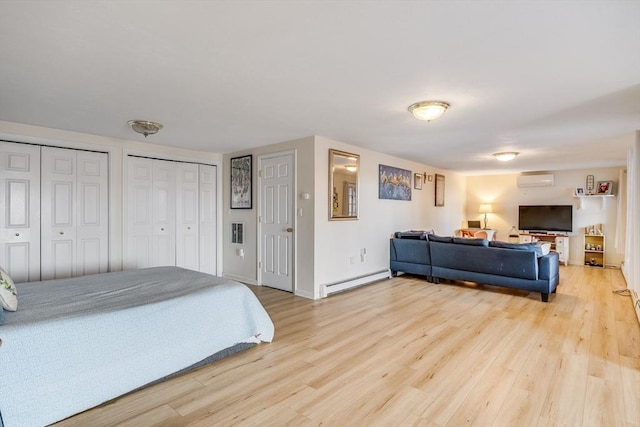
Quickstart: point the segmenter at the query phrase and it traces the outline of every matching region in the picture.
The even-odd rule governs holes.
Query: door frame
[[[256,238],[257,246],[257,286],[263,286],[262,279],[262,269],[261,264],[263,256],[262,250],[263,244],[261,215],[263,206],[262,197],[262,168],[263,160],[276,157],[280,157],[291,154],[293,162],[292,185],[293,190],[291,211],[290,214],[293,222],[292,245],[291,249],[292,251],[291,257],[292,263],[292,291],[295,296],[297,289],[297,231],[298,221],[296,213],[297,209],[297,150],[294,149],[258,155],[257,174],[258,178],[257,187],[257,216],[256,214],[257,232]]]

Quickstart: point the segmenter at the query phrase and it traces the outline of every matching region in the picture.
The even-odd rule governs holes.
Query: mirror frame
[[[328,199],[328,204],[329,220],[358,220],[359,216],[359,182],[360,160],[360,155],[333,149],[329,149],[328,176],[329,174]],[[357,169],[355,173],[355,215],[339,215],[335,213],[333,208],[334,204],[334,170],[337,165],[336,161],[336,157],[343,157],[353,159],[353,163],[355,163]]]

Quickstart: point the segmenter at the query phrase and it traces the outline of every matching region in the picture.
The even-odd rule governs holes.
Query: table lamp
[[[483,203],[484,204],[480,204],[479,213],[483,213],[484,215],[484,229],[487,229],[487,213],[492,213],[492,208],[491,204],[487,204]]]

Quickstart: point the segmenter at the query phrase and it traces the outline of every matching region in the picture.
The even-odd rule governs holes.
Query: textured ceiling
[[[473,174],[625,165],[626,152],[640,126],[640,1],[306,1],[0,1],[0,120],[133,140],[144,139],[126,126],[129,119],[155,120],[166,126],[148,142],[223,153],[314,135],[318,135],[426,164]],[[449,101],[451,107],[440,119],[427,123],[415,120],[406,109],[411,103],[430,99]],[[492,152],[516,150],[522,154],[511,163],[499,163],[491,157]]]

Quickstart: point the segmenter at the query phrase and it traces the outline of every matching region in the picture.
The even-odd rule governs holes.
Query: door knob
[[[285,230],[288,232],[293,232],[293,228],[289,227]]]
[[[18,237],[20,236],[20,233],[15,233],[15,236]]]

